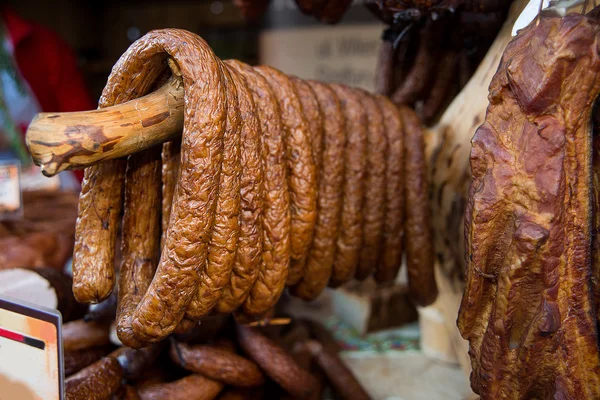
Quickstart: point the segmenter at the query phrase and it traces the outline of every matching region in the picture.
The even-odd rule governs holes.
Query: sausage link
[[[97,361],[110,352],[110,346],[97,346],[99,347],[94,347],[77,350],[69,350],[64,351],[64,368],[65,376],[68,377]]]
[[[335,92],[325,84],[311,81],[309,83],[316,95],[323,114],[328,116],[324,122],[324,142],[322,154],[322,169],[319,178],[319,189],[317,222],[313,239],[307,258],[307,262],[303,278],[297,285],[290,289],[293,294],[306,300],[314,300],[326,286],[331,275],[336,249],[336,241],[338,237],[342,203],[342,191],[344,175],[344,149],[346,145],[344,118],[341,104]]]
[[[286,353],[286,351],[255,329],[236,324],[236,330],[239,342],[242,348],[263,370],[272,379],[292,395],[298,398],[304,398],[310,395],[316,388],[317,384],[314,377],[305,370],[298,366],[291,356]]]
[[[122,343],[130,347],[141,347],[142,343],[135,336],[131,329],[131,316],[153,279],[160,254],[159,248],[160,242],[160,215],[161,193],[161,146],[156,146],[142,152],[129,156],[127,165],[125,191],[125,201],[122,228],[122,260],[120,268],[116,319],[117,323],[117,335]]]
[[[230,276],[238,245],[240,204],[240,177],[241,173],[240,154],[240,136],[242,125],[239,111],[238,94],[237,84],[243,84],[242,79],[235,71],[229,72],[223,64],[222,69],[227,81],[227,124],[224,136],[223,157],[218,191],[214,225],[208,251],[208,260],[201,276],[196,296],[189,305],[185,316],[194,321],[209,313],[216,304],[221,296],[223,289],[229,282]]]
[[[78,350],[84,349],[92,347],[110,344],[109,333],[110,328],[108,324],[99,322],[86,322],[82,320],[76,320],[64,324],[62,329],[63,347],[65,351]]]
[[[432,237],[430,222],[428,174],[425,161],[423,132],[417,116],[412,110],[406,107],[401,107],[400,109],[405,135],[404,147],[405,151],[405,186],[404,190],[405,202],[405,209],[411,211],[406,213],[404,228],[406,233],[405,240],[409,293],[412,299],[417,305],[426,306],[432,303],[437,298],[437,289],[434,272]]]
[[[119,218],[121,212],[124,180],[125,176],[125,160],[111,160],[85,169],[80,196],[72,266],[73,274],[73,293],[78,301],[84,303],[99,303],[109,296],[115,285],[114,261]],[[152,90],[157,80],[163,76],[166,68],[159,57],[149,57],[144,60],[136,60],[135,57],[138,47],[132,46],[115,64],[99,101],[99,109],[126,102],[144,95]],[[113,146],[115,143],[107,143],[103,146]],[[102,135],[101,131],[93,134]]]
[[[228,286],[224,288],[223,293],[216,309],[221,312],[230,312],[240,306],[247,297],[252,286],[258,277],[259,269],[262,263],[263,241],[263,224],[264,190],[262,156],[260,140],[260,122],[257,115],[257,109],[242,69],[237,61],[226,61],[227,68],[242,76],[237,86],[238,90],[238,99],[242,122],[241,139],[241,162],[242,168],[240,182],[240,190],[241,208],[239,217],[240,229],[240,235],[238,241],[238,248]]]
[[[354,275],[357,267],[362,240],[362,225],[363,221],[362,214],[364,195],[364,180],[366,165],[367,137],[367,127],[368,123],[367,116],[361,103],[359,92],[343,85],[330,85],[341,101],[345,121],[346,143],[344,156],[345,170],[342,209],[339,235],[336,242],[336,255],[329,286],[336,287],[350,280]]]
[[[172,382],[155,384],[143,387],[138,389],[138,394],[142,400],[210,400],[215,399],[224,386],[223,383],[198,375],[193,374]]]
[[[383,112],[384,122],[388,145],[385,180],[386,184],[385,217],[382,254],[378,262],[374,277],[378,283],[393,282],[402,264],[403,244],[404,196],[404,139],[403,128],[398,108],[387,98],[379,95],[377,99]]]
[[[162,214],[161,223],[162,227],[161,242],[160,248],[163,248],[167,230],[169,225],[175,187],[177,182],[180,164],[180,157],[181,139],[177,139],[163,144],[162,157]]]
[[[110,357],[105,357],[65,380],[65,399],[70,400],[109,400],[119,389],[123,375],[123,371],[117,360]]]
[[[438,50],[435,46],[439,41],[444,29],[441,29],[442,22],[435,23],[429,20],[421,31],[419,42],[419,48],[415,57],[415,61],[407,74],[403,82],[394,92],[391,97],[392,101],[396,104],[410,104],[417,100],[430,81],[430,74],[436,63],[436,54]]]
[[[135,336],[146,342],[159,341],[172,332],[184,315],[185,309],[196,293],[200,277],[206,266],[207,248],[213,227],[218,184],[222,160],[223,134],[226,122],[227,99],[220,61],[205,42],[196,35],[181,30],[167,29],[151,32],[133,44],[123,56],[117,65],[128,74],[145,74],[146,64],[155,59],[162,60],[169,54],[178,64],[183,80],[186,108],[181,150],[186,156],[182,158],[171,213],[173,223],[169,225],[160,261],[153,280],[132,316],[132,326]]]
[[[79,203],[78,216],[76,223],[75,241],[72,265],[73,281],[73,293],[77,301],[83,303],[99,303],[110,295],[114,287],[115,277],[114,258],[118,225],[122,204],[123,181],[125,168],[125,160],[113,160],[87,168],[84,173]]]
[[[454,82],[453,77],[456,73],[458,57],[454,50],[449,50],[444,54],[439,63],[433,83],[432,87],[420,113],[422,121],[427,124],[431,124],[442,109],[445,103],[448,99],[448,93],[452,90]]]
[[[264,181],[263,250],[261,263],[256,280],[243,304],[244,313],[250,315],[262,315],[270,310],[280,297],[285,285],[290,257],[290,201],[288,187],[284,140],[281,134],[283,127],[278,103],[275,95],[265,79],[251,67],[239,62],[232,62],[230,65],[242,73],[247,81],[257,108],[261,131],[261,143],[262,163],[264,174]],[[244,301],[243,295],[218,310],[224,312],[235,309],[238,301]]]
[[[206,345],[189,346],[185,344],[173,341],[171,345],[170,354],[172,360],[183,368],[229,385],[240,387],[253,387],[261,385],[265,382],[264,376],[257,364],[230,351],[212,346]]]
[[[328,379],[341,399],[348,400],[370,400],[371,398],[352,372],[336,354],[327,352],[320,343],[313,341],[308,341],[306,345],[319,366],[327,376]]]
[[[273,68],[265,66],[254,68],[263,75],[273,90],[280,105],[281,114],[284,127],[283,131],[288,164],[291,211],[291,227],[290,231],[291,243],[291,258],[298,260],[304,256],[312,239],[316,218],[316,173],[312,155],[312,147],[308,125],[303,113],[303,109],[296,90],[289,78],[279,71]]]
[[[318,182],[321,169],[321,164],[324,142],[323,144],[324,127],[325,117],[320,105],[315,91],[310,83],[293,76],[290,79],[297,90],[305,118],[308,124],[308,128],[315,170],[316,181]]]
[[[393,40],[388,33],[393,31],[389,27],[382,36],[382,40],[378,56],[375,80],[375,92],[382,95],[388,95],[392,89],[393,82],[396,53],[394,46]]]
[[[290,77],[291,80],[299,95],[303,110],[304,115],[308,123],[309,133],[312,146],[312,154],[315,168],[316,188],[319,184],[319,172],[321,168],[321,162],[323,142],[323,115],[314,91],[308,83],[296,77]],[[290,263],[290,267],[287,281],[287,285],[293,285],[299,282],[304,274],[307,260],[306,255],[300,259],[292,259]],[[317,205],[319,192],[317,190]]]
[[[198,325],[199,321],[198,319],[191,319],[187,317],[184,317],[178,324],[174,330],[173,331],[174,334],[183,334],[183,335],[191,333],[192,330]]]
[[[365,177],[365,195],[363,207],[363,240],[358,267],[355,276],[358,280],[363,280],[370,276],[377,265],[382,245],[384,220],[385,216],[386,184],[386,161],[388,146],[384,126],[382,111],[378,103],[369,93],[363,92],[362,97],[362,103],[366,111],[368,119],[367,150],[367,165]]]

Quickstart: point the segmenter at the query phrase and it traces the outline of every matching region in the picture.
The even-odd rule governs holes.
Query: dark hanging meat
[[[472,367],[471,382],[472,389],[484,399],[600,399],[600,366],[593,280],[597,273],[592,267],[597,262],[592,258],[591,229],[594,205],[592,198],[592,155],[593,143],[591,119],[594,103],[600,92],[598,45],[600,38],[600,24],[597,15],[572,14],[563,18],[543,17],[522,30],[506,49],[498,70],[491,83],[486,119],[474,136],[471,154],[472,180],[465,220],[467,282],[458,320],[460,332],[469,342]]]

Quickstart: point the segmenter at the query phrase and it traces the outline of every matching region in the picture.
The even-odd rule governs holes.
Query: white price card
[[[17,217],[22,215],[22,200],[21,193],[20,170],[20,163],[17,161],[8,161],[0,163],[0,219],[8,219]]]
[[[0,399],[25,399],[56,400],[64,398],[64,372],[61,333],[62,321],[61,314],[56,310],[49,309],[6,297],[0,297]]]

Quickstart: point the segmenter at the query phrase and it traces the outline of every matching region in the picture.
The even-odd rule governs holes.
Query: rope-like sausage
[[[267,80],[279,102],[282,119],[284,126],[284,138],[288,163],[289,176],[291,219],[290,235],[291,239],[291,258],[296,259],[301,259],[305,253],[311,241],[316,219],[316,174],[312,154],[312,146],[307,122],[296,90],[289,78],[279,71],[271,67],[261,66],[255,69]]]
[[[147,386],[138,389],[139,397],[143,400],[163,400],[167,399],[172,400],[210,400],[215,399],[224,386],[223,383],[209,379],[203,376],[194,374],[169,383],[160,383]]]
[[[110,343],[109,336],[110,325],[106,323],[90,321],[89,323],[82,320],[76,320],[63,324],[63,330],[62,328],[63,347],[65,351],[79,350],[96,346],[102,346]]]
[[[236,61],[226,61],[227,68],[232,69],[232,73],[242,75],[240,81],[237,85],[240,116],[242,121],[241,138],[241,164],[240,193],[241,207],[239,217],[240,232],[238,240],[238,246],[228,286],[224,288],[220,301],[217,308],[221,313],[224,307],[227,313],[238,307],[247,297],[249,292],[257,277],[262,260],[263,244],[263,224],[264,194],[263,169],[260,132],[260,122],[257,115],[257,109],[242,70],[235,67]]]
[[[245,77],[252,92],[253,98],[257,108],[260,122],[261,134],[262,163],[264,175],[263,253],[262,260],[255,283],[251,288],[243,305],[244,314],[252,315],[262,315],[271,309],[278,299],[285,285],[290,259],[290,199],[287,178],[288,174],[286,162],[284,139],[281,134],[283,128],[278,101],[270,86],[264,77],[249,66],[242,63],[235,63],[231,66],[237,68]],[[234,304],[240,301],[244,301],[244,294]],[[236,308],[229,305],[229,310]]]
[[[64,371],[66,378],[78,372],[82,369],[97,361],[110,352],[110,346],[98,346],[94,347],[77,350],[64,351]]]
[[[186,156],[182,157],[178,182],[175,191],[171,215],[173,223],[169,225],[161,258],[154,279],[132,316],[132,328],[136,336],[148,342],[157,341],[172,331],[184,315],[185,309],[196,293],[201,273],[206,268],[207,248],[212,232],[217,196],[217,189],[223,155],[223,135],[226,122],[227,98],[225,90],[226,83],[221,72],[221,62],[204,41],[195,35],[177,30],[153,31],[133,44],[121,59],[122,68],[115,69],[116,75],[143,74],[147,63],[156,58],[166,57],[167,53],[178,63],[186,90],[185,99],[187,104],[181,150]],[[129,57],[135,57],[135,61],[126,63]],[[204,68],[197,68],[199,62]]]
[[[406,257],[408,275],[409,293],[413,301],[420,306],[430,305],[437,298],[437,288],[434,273],[432,232],[429,224],[428,177],[427,167],[425,163],[423,132],[419,121],[414,111],[406,107],[401,107],[400,109],[405,135],[404,147],[405,151],[405,185],[404,189],[405,209],[409,210],[404,221]]]
[[[73,292],[77,301],[85,303],[98,303],[108,297],[113,289],[115,281],[114,260],[116,240],[122,203],[123,188],[126,160],[111,160],[85,169],[80,197],[72,266],[73,274]],[[138,70],[129,67],[136,62],[136,49],[133,45],[116,63],[99,100],[99,109],[128,101],[147,94],[164,72],[165,68],[160,57],[154,57],[137,63]],[[146,42],[140,41],[141,46]],[[111,146],[110,142],[104,146]],[[151,40],[151,35],[146,38]],[[101,131],[97,134],[102,135]]]
[[[161,249],[162,249],[170,220],[174,192],[178,176],[180,163],[180,158],[181,140],[177,139],[163,144],[162,157],[162,215],[161,222],[162,226],[161,243]]]
[[[298,366],[292,358],[279,346],[253,328],[246,327],[236,324],[236,330],[239,342],[243,350],[264,370],[266,374],[288,392],[298,398],[304,398],[311,394],[316,388],[316,381],[307,371]]]
[[[331,275],[335,254],[335,248],[338,235],[341,212],[342,190],[344,175],[344,151],[346,139],[344,133],[344,118],[340,101],[334,91],[325,84],[311,81],[309,83],[316,94],[321,110],[327,117],[324,122],[324,142],[322,156],[322,169],[319,178],[318,214],[313,241],[309,250],[304,276],[300,282],[291,289],[293,294],[306,300],[313,300],[326,286]]]
[[[130,347],[141,347],[142,343],[137,339],[131,329],[131,315],[138,305],[142,297],[152,282],[160,254],[159,246],[160,242],[161,168],[161,147],[155,147],[130,156],[127,164],[124,213],[122,228],[122,262],[120,268],[118,286],[118,298],[116,318],[117,324],[117,334],[121,342]]]
[[[392,282],[396,277],[402,262],[404,207],[404,139],[403,128],[398,108],[385,97],[379,95],[377,99],[383,112],[385,129],[388,145],[386,177],[385,176],[386,187],[385,216],[382,251],[374,276],[375,280],[380,283]]]
[[[123,371],[119,363],[115,358],[109,357],[105,357],[65,380],[65,399],[70,400],[86,400],[90,399],[107,400],[118,391],[123,375]]]
[[[114,160],[105,163],[90,167],[85,170],[80,196],[78,216],[76,224],[75,241],[72,266],[73,278],[73,292],[77,301],[84,303],[99,303],[110,295],[114,287],[115,279],[114,258],[119,215],[122,207],[122,195],[123,177],[125,169],[125,160]]]
[[[265,382],[264,376],[257,364],[249,360],[230,351],[213,346],[205,345],[189,346],[185,344],[173,341],[171,345],[170,354],[172,360],[183,368],[229,385],[241,387],[253,387],[261,385]]]
[[[363,280],[370,276],[377,265],[382,245],[384,219],[385,217],[386,167],[388,146],[384,129],[384,123],[382,111],[377,101],[367,93],[363,91],[362,103],[366,111],[368,119],[367,152],[367,165],[365,177],[365,195],[363,207],[363,239],[358,266],[355,275],[357,279]]]
[[[132,45],[116,65],[104,94],[103,106],[138,96],[166,77],[166,64],[181,81],[185,92],[185,122],[179,151],[177,140],[162,146],[162,207],[161,196],[160,148],[149,149],[129,157],[123,231],[123,263],[119,285],[118,335],[125,344],[141,348],[170,334],[188,331],[213,310],[223,313],[237,312],[236,317],[253,321],[270,313],[288,282],[294,295],[313,300],[327,284],[336,287],[355,277],[366,278],[376,268],[376,280],[388,281],[396,275],[402,255],[402,225],[411,230],[419,244],[430,239],[424,227],[428,222],[426,174],[422,138],[414,121],[406,122],[414,134],[405,144],[397,109],[387,100],[342,85],[307,82],[264,66],[254,68],[237,61],[220,62],[201,38],[184,31],[170,29],[152,32]],[[409,270],[418,303],[429,302],[436,296],[430,260],[421,257],[427,246],[413,245],[408,239]],[[114,229],[109,221],[100,250],[85,247],[96,242],[82,236],[87,224],[93,227],[103,219],[88,217],[90,199],[85,194],[81,200],[79,248],[76,257],[89,254],[96,260],[106,260]],[[100,205],[112,204],[120,209],[120,203],[109,196],[118,195],[124,175],[107,171],[109,181],[100,175],[86,183]],[[102,261],[90,271],[94,277],[101,272],[98,285],[102,296],[88,292],[95,289],[81,269],[74,282],[83,298],[100,299],[107,291],[112,264]],[[412,219],[403,219],[403,208],[411,209]],[[404,166],[411,181],[403,185]],[[158,209],[162,209],[162,230],[159,224]]]
[[[214,224],[208,250],[208,259],[204,270],[201,275],[196,297],[191,302],[186,312],[186,317],[192,320],[196,320],[210,311],[218,301],[224,288],[229,282],[230,276],[237,250],[239,231],[240,197],[240,177],[241,173],[240,152],[240,136],[242,129],[242,122],[239,111],[238,92],[237,85],[243,85],[242,79],[236,71],[229,72],[223,64],[222,69],[226,81],[227,103],[227,122],[223,142],[223,157],[219,182]]]
[[[346,143],[344,158],[345,168],[345,177],[343,189],[343,199],[340,229],[336,244],[336,254],[331,279],[329,283],[331,287],[336,287],[348,281],[354,276],[358,263],[360,250],[362,243],[362,230],[363,219],[362,212],[365,189],[364,180],[366,165],[367,137],[367,116],[361,102],[359,93],[355,90],[342,85],[330,85],[341,101],[345,121]]]
[[[289,77],[298,92],[300,101],[308,124],[311,143],[313,160],[315,165],[316,183],[318,188],[319,182],[319,172],[321,168],[321,162],[323,142],[323,116],[315,93],[308,83],[296,77]],[[287,281],[287,285],[294,285],[301,279],[304,273],[306,262],[306,257],[299,259],[292,259],[290,265]]]

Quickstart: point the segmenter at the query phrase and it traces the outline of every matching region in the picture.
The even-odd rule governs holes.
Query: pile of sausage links
[[[385,98],[338,84],[325,84],[287,76],[273,68],[220,60],[201,37],[183,30],[169,29],[150,32],[130,46],[114,67],[100,100],[101,108],[135,99],[157,88],[173,75],[181,78],[185,94],[184,127],[181,139],[136,152],[125,159],[107,161],[86,169],[80,198],[73,263],[73,291],[78,302],[98,303],[110,296],[116,281],[114,260],[121,219],[121,261],[118,283],[117,334],[128,347],[139,348],[195,326],[204,315],[232,313],[240,320],[259,320],[270,312],[286,287],[292,295],[308,300],[315,299],[326,286],[337,287],[348,281],[372,276],[380,283],[394,282],[405,252],[411,298],[420,306],[434,302],[437,292],[433,270],[433,256],[428,206],[428,187],[423,135],[417,116],[407,107],[398,108]]]

